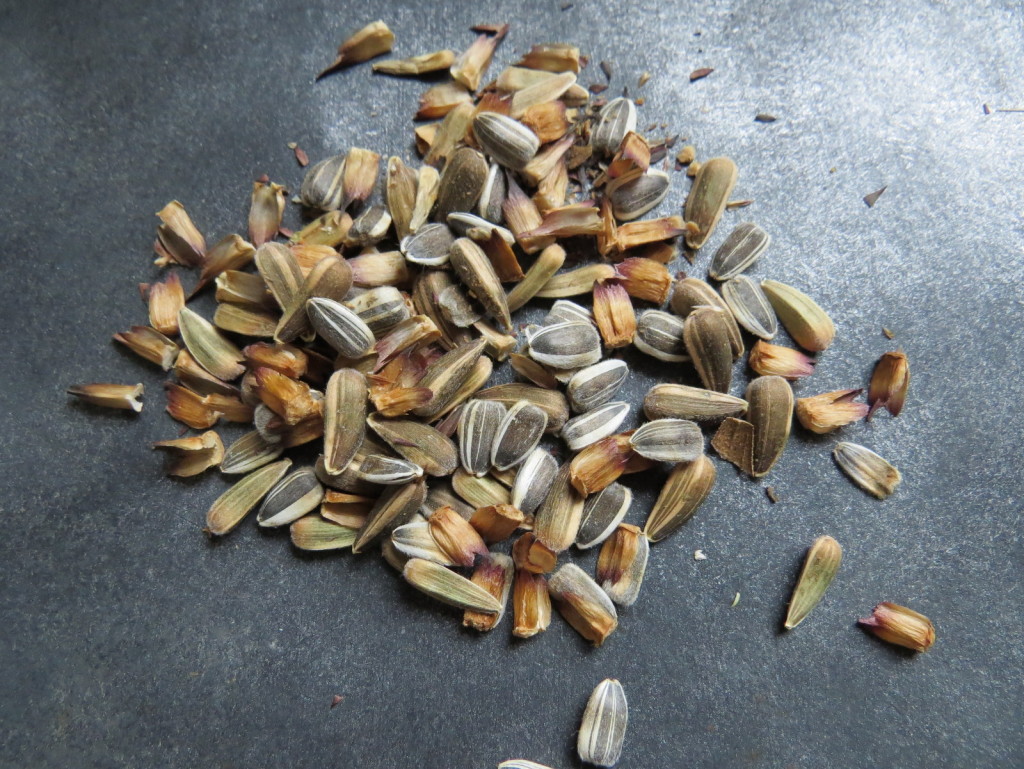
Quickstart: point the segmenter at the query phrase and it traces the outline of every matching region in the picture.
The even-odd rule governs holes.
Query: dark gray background
[[[1024,765],[1020,515],[1022,196],[1024,113],[983,114],[983,107],[1024,107],[1022,11],[1016,2],[653,2],[497,3],[193,2],[0,3],[0,166],[4,180],[0,296],[0,454],[5,476],[0,604],[0,765],[14,767],[490,766],[523,756],[557,767],[575,766],[575,729],[590,689],[606,675],[621,678],[632,707],[621,767],[1003,767]],[[214,546],[200,532],[204,511],[226,484],[212,474],[193,483],[168,480],[149,444],[179,432],[162,410],[161,373],[114,348],[109,335],[146,318],[134,286],[157,276],[149,247],[161,205],[180,198],[211,242],[244,226],[251,180],[263,173],[296,189],[302,175],[285,144],[295,140],[316,159],[354,144],[408,157],[419,81],[372,77],[367,65],[312,83],[344,35],[380,16],[395,30],[397,56],[469,45],[472,22],[512,22],[491,74],[536,42],[569,39],[592,57],[581,83],[602,82],[598,60],[615,62],[614,86],[645,95],[640,124],[665,122],[696,145],[701,159],[728,153],[742,169],[735,195],[757,203],[729,215],[693,269],[699,276],[730,225],[750,217],[774,234],[774,244],[755,272],[804,287],[832,313],[839,335],[798,395],[863,384],[881,352],[902,347],[911,359],[913,382],[904,415],[849,427],[842,436],[872,446],[902,469],[906,480],[890,501],[878,502],[848,484],[829,459],[836,435],[812,440],[800,432],[771,476],[780,504],[721,462],[715,494],[684,530],[655,548],[642,595],[603,649],[592,650],[556,616],[548,633],[526,642],[511,641],[508,621],[484,638],[460,630],[457,615],[418,597],[376,556],[298,557],[282,533],[266,535],[249,522]],[[846,561],[825,600],[802,627],[782,636],[777,628],[805,547],[824,532],[843,543]],[[935,620],[939,642],[925,656],[900,653],[857,630],[853,623],[883,599],[908,604]],[[88,381],[146,382],[148,407],[137,419],[67,404],[65,386]],[[637,403],[653,380],[679,374],[644,362],[627,393]],[[665,213],[675,212],[689,183],[678,173]],[[641,522],[652,497],[641,493],[630,520]],[[690,85],[689,71],[714,66],[711,77]],[[873,210],[861,197],[889,184]],[[754,123],[758,111],[779,116],[773,125]],[[645,69],[654,76],[639,93],[635,81]]]

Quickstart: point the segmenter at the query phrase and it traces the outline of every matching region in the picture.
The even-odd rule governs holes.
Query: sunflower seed
[[[351,289],[353,280],[352,270],[347,261],[333,254],[319,261],[309,272],[300,288],[293,294],[289,303],[277,324],[274,337],[277,342],[289,342],[299,336],[306,336],[312,329],[306,308],[306,301],[315,297],[341,301]]]
[[[179,312],[178,321],[181,335],[185,345],[192,357],[209,373],[221,380],[230,381],[240,376],[245,370],[242,352],[205,319],[187,307],[183,307]]]
[[[391,286],[382,286],[369,289],[344,303],[350,309],[358,315],[376,337],[382,336],[399,323],[410,318],[411,314],[408,304],[402,292]]]
[[[831,319],[815,301],[801,291],[780,282],[771,280],[763,280],[761,286],[783,325],[796,343],[805,349],[814,352],[822,351],[828,348],[835,336],[835,328]]]
[[[516,242],[515,237],[509,230],[474,214],[461,212],[454,212],[447,217],[448,226],[457,234],[485,243],[495,232],[508,246],[514,246]]]
[[[355,461],[350,468],[354,476],[370,483],[381,485],[401,485],[415,480],[423,476],[423,468],[416,464],[408,461],[389,456],[377,454],[369,454],[356,465]]]
[[[696,250],[702,247],[713,231],[724,211],[737,178],[737,169],[735,163],[727,157],[720,157],[709,160],[700,167],[685,203],[684,214],[688,229],[686,236],[686,242],[689,247]]]
[[[544,500],[551,485],[558,472],[558,464],[552,455],[544,449],[535,448],[529,455],[519,468],[511,492],[511,504],[526,515],[532,515]]]
[[[684,320],[675,315],[659,310],[647,310],[638,317],[636,333],[633,342],[637,349],[648,355],[667,362],[685,362],[690,360],[684,340]]]
[[[458,465],[458,456],[454,443],[435,428],[416,420],[396,418],[387,420],[376,414],[372,414],[365,420],[369,427],[405,459],[421,467],[430,476],[446,476],[451,474]]]
[[[401,241],[401,250],[407,260],[412,263],[421,265],[438,267],[448,263],[452,245],[456,238],[447,224],[438,222],[424,225],[417,230],[415,234],[407,236]]]
[[[303,468],[293,472],[281,480],[267,495],[257,514],[257,521],[261,527],[277,527],[291,523],[317,508],[323,499],[324,491],[311,468]]]
[[[764,340],[772,339],[777,334],[777,319],[774,311],[763,291],[757,283],[745,275],[740,275],[726,281],[721,288],[723,297],[736,320],[741,326],[752,334]]]
[[[268,290],[282,311],[290,306],[293,298],[303,285],[304,277],[301,269],[292,251],[280,243],[268,242],[257,248],[254,258],[254,263]]]
[[[236,527],[241,521],[279,481],[284,476],[291,464],[291,460],[285,459],[261,468],[246,476],[222,494],[208,510],[206,518],[206,530],[210,535],[220,536],[228,533]]]
[[[454,152],[448,161],[440,178],[437,200],[434,216],[436,221],[445,222],[450,213],[472,211],[480,196],[488,174],[488,165],[481,153],[469,147],[462,147]]]
[[[381,205],[372,205],[355,218],[345,238],[345,246],[350,247],[367,247],[375,245],[387,235],[392,223],[392,218],[387,209]]]
[[[416,386],[430,389],[433,393],[431,400],[413,410],[413,414],[426,419],[432,419],[440,414],[450,405],[460,389],[470,378],[486,344],[486,340],[480,339],[459,345],[429,365]]]
[[[503,553],[492,552],[477,561],[471,580],[475,584],[483,588],[498,601],[500,607],[497,613],[484,613],[467,609],[464,614],[463,625],[479,631],[488,631],[493,629],[502,619],[513,583],[514,566],[511,558]]]
[[[409,521],[421,506],[426,496],[426,484],[422,478],[409,484],[391,487],[383,493],[374,505],[360,530],[352,547],[353,553],[359,553],[380,536]]]
[[[618,623],[617,614],[614,605],[604,591],[581,568],[569,562],[560,568],[551,577],[548,582],[549,591],[559,611],[569,624],[583,637],[599,647],[616,628]],[[586,760],[586,755],[580,754]]]
[[[891,495],[902,480],[900,471],[876,453],[860,445],[847,442],[838,443],[833,452],[834,457],[841,470],[857,485],[879,499],[884,499]]]
[[[345,155],[337,155],[316,163],[308,169],[301,185],[299,195],[303,204],[312,209],[327,211],[341,209],[344,195],[343,186],[343,179],[345,171]]]
[[[605,541],[616,529],[622,521],[630,508],[633,498],[632,490],[618,483],[612,483],[600,492],[589,497],[585,503],[581,523],[575,542],[578,549],[588,549]]]
[[[460,238],[453,243],[450,254],[450,263],[464,285],[471,291],[487,312],[506,331],[511,329],[510,313],[505,292],[487,256],[477,244],[468,238]]]
[[[373,333],[364,321],[353,311],[338,302],[323,298],[311,298],[306,305],[310,320],[318,335],[343,357],[357,359],[367,354],[372,348],[376,341]]]
[[[667,196],[670,187],[668,174],[658,170],[649,169],[644,173],[616,184],[614,179],[607,187],[606,193],[611,204],[615,218],[621,221],[627,221],[636,219],[659,205]]]
[[[572,451],[578,451],[616,432],[629,413],[630,408],[627,402],[609,402],[572,418],[562,427],[561,434],[567,445]]]
[[[276,459],[280,456],[284,449],[280,443],[268,443],[259,432],[254,430],[244,435],[229,446],[225,452],[219,468],[224,474],[238,474],[247,473],[260,467]]]
[[[392,531],[390,540],[398,551],[409,558],[421,558],[445,566],[451,566],[455,564],[437,544],[430,532],[430,528],[427,521],[415,521],[397,527]]]
[[[496,163],[492,163],[489,168],[488,174],[482,190],[478,205],[478,212],[481,217],[495,224],[501,224],[503,220],[503,204],[507,195],[507,185],[504,170]]]
[[[754,378],[747,387],[746,398],[749,403],[748,418],[753,427],[753,442],[752,467],[754,477],[760,477],[766,474],[782,454],[789,437],[793,411],[793,390],[785,379],[775,376]]]
[[[612,100],[601,110],[596,126],[591,133],[590,144],[596,154],[601,155],[613,155],[618,149],[626,135],[631,132],[635,131],[637,116],[634,103],[628,98],[621,97]]]
[[[541,326],[548,326],[566,322],[577,321],[581,321],[593,323],[594,319],[590,310],[570,300],[560,299],[554,302],[551,308],[541,322]]]
[[[576,372],[568,382],[567,393],[573,411],[581,413],[590,411],[606,402],[613,397],[625,381],[629,372],[628,366],[623,360],[609,359],[588,366]],[[546,329],[559,329],[559,325],[546,327]],[[564,324],[585,327],[586,326],[575,324]]]
[[[356,529],[341,525],[314,515],[310,515],[299,519],[291,524],[290,531],[290,537],[294,546],[302,550],[313,551],[320,551],[350,548],[353,543],[357,533]]]
[[[327,385],[323,408],[324,420],[325,471],[334,474],[341,473],[348,465],[362,445],[365,437],[367,388],[364,376],[354,369],[339,369],[331,377]]]
[[[509,408],[520,400],[526,400],[543,409],[547,415],[547,433],[557,433],[567,421],[569,414],[569,408],[565,396],[557,390],[552,390],[520,383],[511,383],[489,387],[476,393],[478,399],[499,401]]]
[[[464,567],[472,567],[478,558],[487,555],[488,551],[480,534],[452,508],[442,507],[435,511],[427,521],[430,532],[438,546],[455,564]]]
[[[494,438],[491,455],[491,464],[499,470],[506,470],[521,463],[536,447],[545,431],[547,424],[547,416],[544,410],[526,401],[519,401],[508,410],[497,430]]]
[[[747,408],[747,402],[740,398],[715,391],[675,384],[661,383],[651,388],[644,400],[644,410],[648,419],[673,418],[707,421],[743,414]]]
[[[438,303],[442,312],[453,325],[462,328],[470,327],[482,319],[483,314],[469,299],[461,286],[453,284],[442,291],[439,297]]]
[[[605,679],[595,688],[588,701],[582,720],[577,743],[577,752],[584,762],[602,767],[612,767],[619,759],[628,721],[628,709],[625,695],[621,684],[616,679]]]
[[[525,274],[524,278],[514,286],[508,295],[507,303],[510,311],[518,310],[538,293],[564,264],[566,257],[566,252],[562,247],[556,244],[551,244],[544,248]]]
[[[716,251],[712,259],[708,272],[711,277],[719,281],[726,281],[739,275],[749,268],[767,248],[771,240],[770,235],[757,225],[750,222],[738,224]]]
[[[711,306],[722,310],[725,314],[733,357],[738,359],[744,352],[744,345],[739,327],[727,305],[719,294],[707,282],[694,278],[685,278],[675,282],[672,289],[670,304],[672,311],[684,318],[688,317],[695,308],[702,306]]]
[[[502,607],[498,600],[484,588],[439,564],[419,558],[412,558],[404,565],[403,576],[407,582],[422,592],[444,603],[465,610],[489,613],[498,613]]]
[[[701,307],[696,309],[685,319],[684,336],[686,347],[704,386],[708,389],[724,393],[728,392],[732,374],[732,350],[727,319],[724,311],[711,307]]]
[[[491,505],[510,504],[511,499],[510,491],[500,482],[489,476],[477,477],[464,471],[460,468],[452,475],[451,482],[455,492],[474,509]]]
[[[533,132],[517,120],[497,113],[484,112],[477,115],[473,122],[473,132],[481,147],[496,163],[516,171],[521,171],[539,150],[539,141]]]
[[[784,624],[786,630],[792,629],[802,622],[820,601],[837,572],[841,562],[842,550],[838,542],[830,536],[822,536],[816,540],[808,551],[804,565],[792,595]]]
[[[645,524],[644,531],[650,542],[658,542],[672,533],[689,520],[708,496],[715,483],[716,473],[714,465],[707,456],[702,455],[695,461],[678,465],[671,471]]]
[[[641,426],[629,438],[630,444],[638,454],[652,460],[676,463],[693,461],[703,453],[704,446],[703,435],[699,427],[693,422],[681,419],[657,419]]]
[[[490,470],[492,448],[495,443],[495,437],[506,413],[504,405],[495,401],[471,400],[463,407],[458,423],[459,453],[462,466],[466,471],[479,477],[484,475]]]
[[[566,550],[575,541],[581,522],[584,503],[584,497],[579,494],[570,482],[570,466],[567,461],[560,469],[549,487],[547,495],[535,513],[534,534],[541,543],[556,553]]]
[[[614,602],[622,606],[630,606],[635,602],[640,590],[647,565],[649,553],[649,542],[638,527],[628,524],[621,524],[604,543],[598,557],[596,573],[596,581]]]

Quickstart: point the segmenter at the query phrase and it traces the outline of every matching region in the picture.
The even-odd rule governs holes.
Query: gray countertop
[[[1024,107],[1024,31],[1020,5],[1012,2],[607,2],[480,3],[195,2],[20,3],[0,1],[0,166],[4,180],[0,307],[6,333],[0,349],[0,456],[5,478],[0,577],[0,763],[4,767],[482,767],[520,756],[556,767],[576,766],[575,730],[591,687],[609,675],[622,680],[632,708],[621,767],[1007,767],[1024,765],[1021,543],[1021,386],[1024,114],[993,110]],[[283,532],[263,533],[251,522],[214,545],[200,533],[205,509],[227,484],[213,474],[186,483],[166,478],[150,442],[177,436],[179,426],[162,413],[161,373],[114,348],[109,336],[145,319],[135,284],[156,278],[150,247],[159,207],[177,197],[212,241],[244,227],[251,180],[264,173],[296,189],[302,175],[285,143],[295,140],[315,159],[354,145],[411,158],[411,116],[423,83],[371,76],[368,65],[313,81],[345,34],[378,17],[394,29],[398,56],[469,44],[473,22],[511,22],[492,73],[537,42],[565,39],[591,56],[580,82],[604,82],[597,61],[615,62],[612,89],[645,96],[640,121],[688,137],[702,159],[728,153],[741,169],[735,196],[757,201],[727,218],[694,265],[672,265],[700,276],[731,224],[750,218],[773,234],[773,245],[753,273],[801,286],[831,312],[839,335],[797,395],[865,385],[875,359],[888,348],[907,352],[914,376],[904,413],[848,427],[841,436],[873,447],[903,470],[905,482],[883,503],[851,486],[828,456],[838,437],[799,433],[765,482],[751,482],[717,459],[720,483],[687,527],[655,547],[643,590],[603,648],[593,650],[556,616],[549,631],[525,643],[511,640],[507,622],[485,637],[461,630],[457,615],[412,592],[379,557],[298,555]],[[804,549],[823,532],[844,544],[845,563],[822,605],[793,633],[777,630]],[[927,655],[903,654],[855,628],[882,599],[907,604],[935,620],[939,640]],[[147,407],[137,419],[67,404],[66,385],[91,381],[145,382]],[[684,376],[630,354],[636,372],[625,395],[636,404],[653,381]],[[629,520],[642,522],[660,475],[630,480],[640,493]],[[673,193],[660,212],[676,212],[689,181],[673,172]],[[715,73],[691,85],[688,72],[704,65]],[[861,197],[887,184],[874,209]],[[779,117],[770,125],[753,121],[759,111]],[[767,482],[780,493],[775,506],[764,495]]]

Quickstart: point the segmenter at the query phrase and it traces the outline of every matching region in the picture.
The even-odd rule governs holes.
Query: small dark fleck
[[[504,35],[507,31],[507,25],[503,24],[479,24],[471,27],[470,30],[483,34]]]
[[[774,122],[778,119],[775,116],[768,113],[758,113],[755,117],[755,122],[768,123]]]
[[[305,167],[309,164],[309,159],[307,153],[300,147],[296,146],[293,150],[296,160],[301,167]]]
[[[869,208],[873,207],[882,194],[887,190],[887,186],[883,186],[883,187],[865,196],[863,199],[866,204]]]
[[[600,67],[606,78],[609,80],[612,78],[613,72],[613,66],[611,62],[607,61],[600,61]]]
[[[653,123],[649,124],[646,130],[648,133],[653,131],[657,128],[657,124],[656,123]]]
[[[773,486],[769,486],[765,488],[766,494],[771,503],[774,504],[778,503],[779,498]]]
[[[986,115],[990,115],[991,111],[988,105],[989,104],[983,104],[983,113]]]
[[[622,97],[625,98],[629,98],[629,91],[628,86],[624,86],[622,92]]]
[[[344,697],[340,695],[334,695],[331,702],[330,709],[334,708],[343,701]]]
[[[891,340],[895,338],[895,333],[891,330],[883,326],[882,332],[885,337]]]
[[[565,2],[567,3],[563,3],[560,7],[561,11],[566,11],[570,9],[574,6],[574,3],[570,2]]]
[[[594,83],[588,86],[588,90],[592,93],[599,94],[607,90],[608,86],[607,84]]]
[[[691,72],[688,79],[692,82],[706,77],[712,73],[715,69],[706,67],[697,69]]]
[[[693,33],[695,37],[700,37],[702,34],[703,33],[699,30],[698,30]]]

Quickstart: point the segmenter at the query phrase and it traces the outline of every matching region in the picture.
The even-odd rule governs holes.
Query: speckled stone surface
[[[3,767],[487,767],[514,756],[571,768],[579,718],[592,687],[607,675],[622,680],[632,709],[620,767],[1007,767],[1024,765],[1021,542],[1022,187],[1024,114],[982,109],[1024,107],[1022,10],[1015,2],[652,2],[498,3],[196,2],[18,3],[0,1],[0,164],[4,181],[0,294],[0,461],[4,478],[0,556],[0,762]],[[905,413],[844,429],[843,437],[872,447],[901,467],[906,480],[890,501],[878,502],[850,485],[828,455],[837,438],[798,434],[770,477],[780,502],[718,460],[719,486],[688,526],[653,549],[644,590],[603,649],[591,649],[556,616],[548,633],[526,642],[511,641],[508,622],[484,638],[460,629],[457,615],[415,594],[377,557],[299,555],[282,532],[264,534],[250,521],[216,545],[200,534],[204,510],[227,484],[215,475],[184,483],[166,478],[150,443],[179,433],[162,409],[161,374],[114,347],[109,335],[145,318],[135,284],[156,278],[150,248],[157,208],[181,199],[211,241],[244,226],[251,180],[263,173],[296,189],[302,175],[285,143],[296,140],[315,159],[355,144],[411,158],[410,121],[422,83],[371,76],[367,65],[312,83],[346,33],[379,16],[395,30],[399,56],[470,43],[469,24],[506,20],[514,25],[497,58],[504,65],[535,42],[567,38],[592,57],[581,82],[603,82],[597,61],[614,61],[612,88],[645,96],[640,121],[690,138],[701,158],[729,153],[741,168],[735,196],[757,201],[726,218],[690,271],[701,276],[730,225],[750,217],[775,237],[753,274],[792,283],[816,297],[837,322],[838,338],[797,394],[864,385],[875,359],[888,348],[907,351],[914,375]],[[797,631],[779,633],[783,609],[806,546],[824,532],[843,543],[846,560],[826,599]],[[853,624],[882,599],[908,604],[935,620],[939,640],[928,655],[905,654],[868,637]],[[143,381],[148,390],[146,410],[136,419],[68,404],[64,387],[86,381]],[[636,372],[624,395],[637,404],[654,379],[688,379],[690,374],[627,355]],[[639,495],[628,520],[641,523],[660,475],[630,478]],[[660,211],[675,212],[689,182],[673,172],[673,192]],[[871,210],[861,197],[885,184],[889,188]],[[715,73],[691,85],[687,73],[705,65]],[[779,117],[769,125],[753,121],[759,111]]]

